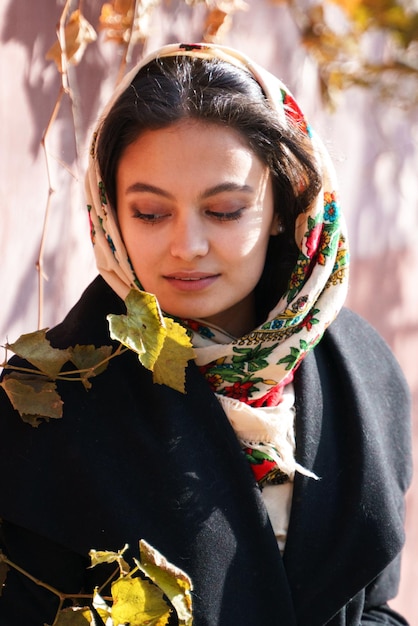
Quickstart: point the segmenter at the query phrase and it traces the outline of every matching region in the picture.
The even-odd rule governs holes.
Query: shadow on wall
[[[31,144],[31,152],[35,156],[39,150],[41,141],[54,107],[54,97],[58,97],[60,86],[60,76],[54,62],[45,60],[45,55],[56,40],[56,32],[63,6],[56,2],[27,2],[27,0],[9,0],[9,4],[4,11],[3,25],[0,36],[0,41],[5,44],[12,42],[19,44],[26,52],[26,63],[22,82],[26,93],[24,97],[30,107],[33,120],[30,125],[33,136]],[[72,88],[76,90],[74,97],[78,101],[77,92],[90,94],[88,98],[83,99],[82,106],[76,108],[77,119],[76,126],[80,136],[84,137],[92,120],[97,114],[100,92],[99,87],[107,70],[106,61],[95,46],[89,46],[83,59],[82,68],[69,66]],[[91,0],[84,3],[83,11],[86,19],[93,24],[97,24],[101,9],[101,4]],[[64,126],[68,135],[68,126]],[[64,136],[61,143],[66,143]]]

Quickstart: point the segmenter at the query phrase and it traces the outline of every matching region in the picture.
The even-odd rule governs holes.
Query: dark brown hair
[[[276,112],[271,108],[260,86],[250,73],[231,64],[217,59],[203,59],[186,56],[174,56],[154,60],[140,70],[129,87],[118,99],[102,123],[97,144],[97,160],[109,201],[116,211],[116,174],[119,161],[126,147],[135,141],[142,132],[166,127],[182,119],[191,118],[226,126],[238,131],[261,161],[269,167],[272,177],[276,211],[284,228],[284,234],[270,238],[264,271],[256,290],[257,316],[260,324],[286,288],[290,272],[296,261],[298,250],[294,240],[294,226],[297,215],[306,210],[319,191],[321,179],[312,155],[308,138],[297,125],[291,122],[285,125],[281,123]]]

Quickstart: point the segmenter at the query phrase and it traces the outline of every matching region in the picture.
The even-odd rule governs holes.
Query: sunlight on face
[[[200,121],[185,120],[159,130],[147,131],[126,149],[119,162],[117,173],[117,212],[122,235],[135,272],[144,289],[156,295],[163,310],[174,316],[206,320],[239,337],[255,326],[254,290],[263,270],[270,235],[277,234],[277,220],[274,215],[272,186],[268,169],[247,145],[238,132],[216,124],[207,124]]]

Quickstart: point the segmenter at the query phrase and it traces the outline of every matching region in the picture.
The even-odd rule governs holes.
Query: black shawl
[[[297,461],[321,477],[318,481],[296,474],[286,551],[281,558],[262,498],[232,428],[211,390],[193,363],[187,369],[187,395],[154,383],[131,351],[111,361],[106,372],[96,377],[89,392],[76,382],[59,384],[64,403],[64,417],[34,428],[22,422],[0,390],[0,515],[3,519],[3,550],[38,577],[71,593],[88,585],[96,570],[85,571],[90,548],[118,550],[127,542],[136,557],[138,539],[145,539],[193,578],[195,626],[219,626],[268,624],[318,626],[325,624],[353,626],[375,623],[400,624],[406,623],[383,605],[397,592],[399,569],[398,556],[403,544],[404,493],[409,483],[411,467],[410,448],[409,396],[402,374],[388,347],[367,323],[348,310],[342,310],[314,351],[307,356],[295,376]],[[123,301],[98,277],[64,320],[47,335],[54,346],[111,344],[105,315],[124,312]],[[0,605],[0,626],[40,626],[54,615],[54,603],[32,585],[10,572]]]

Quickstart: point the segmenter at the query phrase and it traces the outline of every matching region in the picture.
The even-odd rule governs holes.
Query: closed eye
[[[134,219],[138,219],[146,223],[154,224],[161,221],[169,215],[168,213],[160,213],[142,212],[135,208],[132,212],[132,216]]]
[[[222,221],[230,221],[237,220],[241,218],[244,210],[244,207],[238,209],[233,211],[223,212],[207,210],[206,213],[209,216],[217,220]]]

